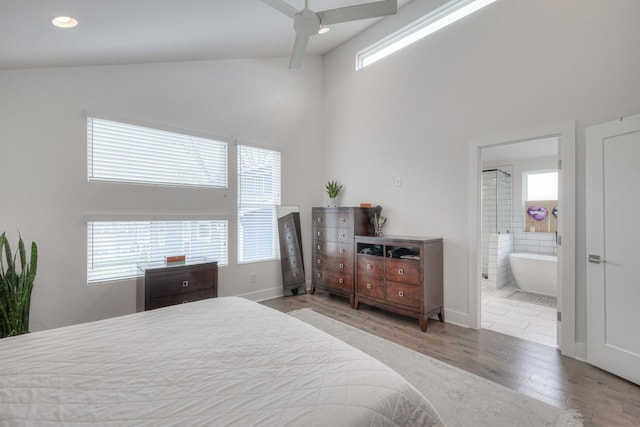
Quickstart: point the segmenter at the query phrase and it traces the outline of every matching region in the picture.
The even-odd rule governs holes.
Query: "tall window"
[[[88,117],[87,122],[88,150],[88,173],[89,181],[99,181],[120,182],[169,186],[184,186],[218,188],[227,188],[227,143],[220,141],[100,119]]]
[[[228,265],[227,257],[228,225],[227,220],[201,220],[197,221],[88,221],[88,267],[87,276],[89,284],[112,280],[132,278],[140,274],[137,268],[137,263],[162,262],[166,256],[185,255],[187,260],[210,259],[217,261],[220,266]]]
[[[237,151],[238,173],[238,262],[243,263],[273,259],[278,257],[278,242],[275,207],[280,204],[281,180],[281,152],[243,145],[238,145]]]

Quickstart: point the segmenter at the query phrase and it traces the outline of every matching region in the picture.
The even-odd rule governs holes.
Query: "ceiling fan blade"
[[[310,37],[298,34],[296,37],[290,62],[289,67],[291,69],[296,69],[301,68],[305,53],[308,42]]]
[[[329,25],[337,23],[359,20],[391,15],[397,13],[397,0],[385,0],[380,1],[340,8],[333,9],[317,12],[317,14],[320,18],[321,25]]]
[[[266,4],[270,6],[284,14],[292,18],[299,11],[287,3],[283,0],[261,0]]]

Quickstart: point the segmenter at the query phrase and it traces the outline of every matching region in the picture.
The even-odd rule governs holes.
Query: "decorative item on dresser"
[[[443,300],[443,244],[441,238],[395,237],[387,237],[355,236],[356,264],[355,300],[353,306],[356,310],[361,302],[403,315],[418,318],[421,329],[424,333],[427,329],[427,319],[436,313],[440,321],[444,321]]]
[[[313,259],[312,264],[312,295],[318,288],[333,294],[348,298],[352,307],[354,302],[354,246],[353,241],[354,235],[369,235],[373,233],[371,222],[373,215],[373,210],[369,208],[348,207],[332,208],[325,208],[313,207],[312,212]]]
[[[298,206],[277,206],[280,251],[281,269],[282,273],[283,291],[284,295],[296,295],[306,293],[306,283],[302,248],[301,233],[299,210]]]
[[[145,274],[137,279],[137,311],[144,311],[167,306],[195,301],[210,298],[217,298],[218,263],[214,261],[187,261],[186,263],[173,265],[162,263],[139,264],[138,268]]]

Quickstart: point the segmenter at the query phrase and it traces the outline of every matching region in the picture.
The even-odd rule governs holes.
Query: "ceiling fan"
[[[333,24],[377,17],[391,15],[397,13],[397,0],[386,0],[333,9],[317,12],[312,11],[308,7],[308,0],[305,0],[305,8],[299,11],[283,0],[261,0],[265,3],[293,19],[296,36],[289,66],[289,68],[300,68],[302,64],[304,56],[309,39],[312,35],[317,34],[320,27]]]

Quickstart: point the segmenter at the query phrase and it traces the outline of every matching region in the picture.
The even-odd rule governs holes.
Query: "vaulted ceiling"
[[[12,0],[0,0],[0,70],[40,67],[115,64],[221,59],[273,57],[290,55],[295,36],[292,26],[292,20],[259,0]],[[381,19],[377,18],[333,25],[329,33],[312,37],[306,54],[318,55],[328,52]],[[309,0],[309,7],[316,11],[365,3],[372,0]],[[79,20],[77,28],[63,30],[54,27],[50,20],[57,15],[71,15]],[[304,0],[287,0],[294,8],[304,8]],[[399,8],[411,0],[398,0]]]

